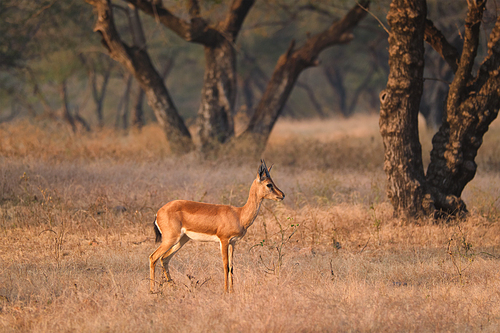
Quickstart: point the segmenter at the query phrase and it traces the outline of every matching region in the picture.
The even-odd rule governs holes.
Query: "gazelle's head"
[[[271,177],[269,173],[272,167],[267,168],[265,161],[261,160],[261,164],[259,168],[258,174],[255,182],[258,186],[258,192],[260,197],[277,201],[281,201],[285,198],[285,194],[276,186]]]

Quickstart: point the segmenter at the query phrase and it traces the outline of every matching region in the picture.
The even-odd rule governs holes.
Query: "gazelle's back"
[[[161,230],[166,228],[162,227],[165,223],[170,226],[175,225],[188,231],[196,230],[199,233],[206,233],[212,235],[217,235],[222,223],[227,226],[236,225],[238,221],[238,212],[241,208],[225,205],[204,203],[186,200],[176,200],[168,203],[161,208],[157,214],[158,225]]]

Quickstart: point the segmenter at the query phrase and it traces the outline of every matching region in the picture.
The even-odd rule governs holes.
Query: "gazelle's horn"
[[[259,168],[259,174],[260,180],[264,180],[266,177],[269,178],[270,178],[269,170],[268,170],[264,160],[261,159],[261,164]]]

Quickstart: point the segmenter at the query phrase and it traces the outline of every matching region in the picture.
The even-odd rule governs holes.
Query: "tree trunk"
[[[171,150],[175,154],[183,154],[193,149],[193,143],[189,132],[182,119],[179,115],[159,73],[155,69],[145,48],[127,46],[121,39],[114,25],[113,14],[109,0],[86,0],[95,8],[98,18],[94,29],[101,34],[103,44],[108,50],[111,57],[122,64],[137,80],[147,96],[149,104],[154,112],[157,119],[166,134]]]
[[[131,74],[127,73],[124,78],[125,84],[125,89],[123,94],[118,105],[116,117],[115,122],[115,128],[120,128],[120,122],[122,122],[122,129],[126,130],[128,127],[129,104],[130,100],[130,92],[133,78]]]
[[[393,0],[387,18],[391,31],[389,37],[389,62],[390,72],[386,89],[380,93],[381,108],[380,113],[380,130],[383,140],[385,155],[384,170],[388,178],[387,194],[394,208],[396,214],[404,217],[421,215],[424,211],[423,203],[425,194],[425,178],[418,129],[418,116],[420,101],[423,89],[424,47],[423,41],[426,15],[426,0]]]
[[[112,69],[114,64],[110,64],[103,74],[103,81],[100,89],[98,89],[97,76],[94,68],[89,70],[89,77],[91,85],[92,94],[96,107],[96,113],[98,121],[98,125],[101,129],[104,125],[104,120],[103,109],[104,99],[106,92],[107,87],[111,74]]]
[[[174,15],[160,3],[143,0],[126,0],[130,3],[156,19],[179,36],[187,41],[202,44],[205,52],[205,69],[204,82],[202,90],[201,103],[198,113],[199,134],[202,152],[207,152],[214,149],[234,136],[234,127],[233,116],[236,97],[236,56],[234,44],[244,21],[255,0],[233,0],[223,20],[212,26],[200,16],[200,9],[197,0],[187,1],[187,7],[190,17],[190,21],[186,21]]]
[[[477,167],[475,160],[478,150],[482,143],[483,137],[492,121],[496,118],[500,107],[500,93],[498,89],[500,82],[499,70],[500,66],[500,22],[498,17],[490,36],[490,40],[488,44],[488,55],[480,67],[476,78],[471,74],[479,43],[480,26],[484,10],[485,3],[469,2],[469,9],[465,23],[465,34],[463,50],[459,61],[457,70],[449,91],[443,123],[433,139],[433,149],[431,153],[431,161],[427,173],[427,181],[437,209],[453,214],[466,211],[465,203],[460,198],[462,191],[475,175]]]
[[[222,40],[215,46],[205,46],[205,71],[200,108],[198,112],[198,117],[199,135],[201,143],[201,150],[206,152],[212,150],[220,144],[224,143],[234,135],[234,130],[233,115],[236,96],[236,57],[234,47],[226,40]]]
[[[77,129],[75,121],[69,110],[69,103],[67,95],[67,85],[65,80],[63,80],[59,86],[59,90],[62,103],[62,105],[63,119],[68,122],[72,129],[73,133],[76,133]]]
[[[384,168],[388,177],[388,195],[397,214],[405,216],[416,217],[423,213],[442,213],[455,215],[466,212],[466,206],[460,197],[464,188],[474,177],[477,167],[474,161],[487,128],[497,116],[500,103],[500,21],[498,16],[488,43],[488,55],[479,68],[478,73],[474,78],[472,71],[478,48],[481,21],[485,6],[485,2],[468,1],[468,14],[465,22],[464,43],[461,56],[455,51],[430,21],[425,22],[425,0],[393,0],[387,21],[391,27],[389,54],[390,75],[386,90],[381,93],[380,128],[386,152]],[[422,169],[421,149],[418,139],[417,116],[417,107],[422,94],[423,40],[423,29],[425,29],[425,38],[450,66],[455,73],[454,79],[450,86],[442,125],[434,137],[430,163],[425,178]]]
[[[143,102],[145,94],[143,89],[139,86],[138,89],[137,94],[133,109],[134,113],[133,114],[132,122],[132,126],[140,130],[145,124],[144,114],[143,107]]]
[[[288,49],[279,59],[265,91],[258,105],[254,114],[250,120],[248,128],[236,139],[236,144],[241,147],[250,147],[258,156],[262,153],[276,121],[280,115],[300,73],[307,68],[318,64],[317,58],[321,51],[333,45],[338,44],[347,43],[353,39],[352,30],[358,23],[362,19],[366,16],[366,11],[364,7],[368,6],[369,1],[361,1],[342,18],[342,20],[335,22],[326,30],[318,34],[308,38],[303,46],[295,50],[295,43],[293,40]]]
[[[348,116],[347,111],[347,99],[345,87],[343,83],[343,78],[341,74],[339,69],[334,65],[328,65],[330,66],[325,66],[324,70],[324,74],[328,82],[331,86],[336,94],[338,99],[338,107],[342,115],[346,117]]]
[[[324,112],[323,111],[321,103],[318,101],[314,93],[314,91],[310,86],[306,84],[301,82],[297,82],[297,87],[303,89],[307,95],[309,100],[313,107],[316,112],[320,118],[325,118],[326,116]]]

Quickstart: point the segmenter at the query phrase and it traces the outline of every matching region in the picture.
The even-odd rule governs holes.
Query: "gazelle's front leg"
[[[228,293],[228,284],[229,266],[229,262],[228,253],[229,243],[227,239],[220,239],[221,250],[223,262],[224,270],[224,291]]]
[[[230,242],[228,248],[228,261],[229,269],[228,267],[229,272],[228,273],[229,287],[229,291],[230,293],[234,291],[233,288],[233,258],[235,242]]]

